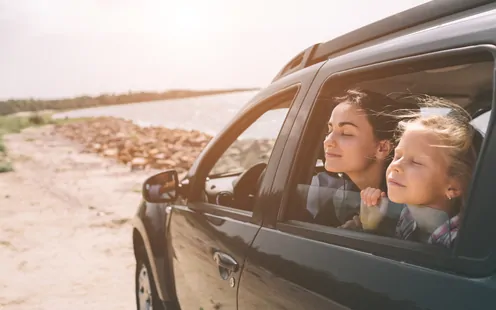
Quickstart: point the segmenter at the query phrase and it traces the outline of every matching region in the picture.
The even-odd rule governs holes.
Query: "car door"
[[[331,110],[323,105],[321,94],[328,84],[333,91],[357,83],[370,86],[365,79],[375,77],[386,78],[384,73],[395,74],[410,72],[421,67],[425,70],[432,66],[431,74],[443,72],[441,62],[451,63],[445,68],[469,68],[471,64],[462,62],[472,60],[485,64],[484,74],[477,74],[481,80],[489,76],[490,94],[494,91],[494,46],[476,46],[459,49],[446,47],[447,40],[441,40],[442,35],[436,32],[419,35],[427,42],[429,37],[436,37],[438,41],[425,43],[423,49],[439,51],[433,54],[419,48],[415,40],[405,47],[391,42],[334,60],[329,60],[321,70],[297,118],[306,120],[305,126],[293,127],[292,135],[301,137],[287,142],[278,175],[274,178],[274,190],[284,193],[273,207],[266,211],[263,226],[257,235],[247,256],[238,296],[239,309],[491,309],[496,307],[495,273],[496,263],[494,242],[488,236],[496,233],[493,222],[496,213],[493,203],[495,196],[490,176],[496,172],[496,137],[494,133],[494,115],[476,121],[475,127],[486,127],[485,138],[473,179],[464,219],[455,248],[450,249],[334,227],[328,227],[288,216],[294,209],[306,207],[306,197],[298,192],[299,185],[310,185],[301,181],[304,174],[315,168],[315,158],[322,143],[320,134]],[[468,34],[450,41],[468,45],[475,36]],[[401,53],[412,53],[415,48],[417,57],[408,57]],[[311,129],[318,121],[322,121],[322,128]],[[459,88],[450,86],[452,90],[461,90],[464,84],[460,83]],[[494,101],[484,108],[494,109]],[[388,56],[402,61],[387,61]],[[469,108],[477,105],[477,101],[471,101]],[[387,50],[396,45],[398,50]],[[450,36],[457,32],[448,31]],[[464,28],[470,25],[457,25]],[[342,70],[347,72],[333,74]]]
[[[176,293],[181,309],[237,309],[237,289],[244,262],[245,254],[261,225],[261,217],[253,210],[256,202],[261,201],[258,192],[269,194],[273,176],[270,167],[277,163],[293,121],[292,116],[296,114],[307,88],[304,83],[289,82],[280,84],[278,89],[270,89],[260,94],[240,112],[238,116],[227,126],[225,130],[212,140],[182,183],[183,188],[189,187],[187,198],[169,208],[169,222],[167,230],[167,240],[171,258]],[[245,177],[239,186],[240,175]],[[248,168],[256,166],[248,172]],[[233,192],[237,188],[235,197]]]

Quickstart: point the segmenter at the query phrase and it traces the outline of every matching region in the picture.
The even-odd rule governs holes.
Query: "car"
[[[185,175],[179,178],[176,170],[166,170],[150,177],[143,184],[143,198],[133,219],[132,237],[136,262],[136,300],[138,309],[453,309],[496,309],[496,210],[496,192],[491,181],[496,173],[496,137],[492,109],[495,103],[496,5],[493,1],[438,1],[434,0],[366,26],[325,43],[316,44],[304,50],[287,63],[268,86],[258,92],[205,148]],[[454,247],[449,249],[315,223],[303,216],[308,188],[313,176],[324,171],[322,143],[332,106],[329,98],[351,84],[400,99],[412,94],[426,94],[446,98],[459,105],[473,116],[472,124],[478,133],[478,158],[467,201],[467,212]]]

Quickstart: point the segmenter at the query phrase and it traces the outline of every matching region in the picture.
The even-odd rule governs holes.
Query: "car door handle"
[[[220,268],[222,268],[231,272],[237,272],[239,268],[239,266],[235,259],[233,258],[229,255],[225,253],[218,251],[213,253],[213,258],[214,260],[219,267]]]

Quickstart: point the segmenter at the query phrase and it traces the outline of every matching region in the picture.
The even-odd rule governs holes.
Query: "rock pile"
[[[149,168],[162,169],[176,169],[179,173],[188,170],[201,151],[213,137],[195,130],[190,131],[178,129],[169,129],[161,127],[140,127],[129,121],[121,119],[108,117],[99,117],[83,121],[56,125],[55,132],[84,145],[86,151],[98,153],[104,156],[114,158],[123,163],[129,165],[131,169],[145,169]]]

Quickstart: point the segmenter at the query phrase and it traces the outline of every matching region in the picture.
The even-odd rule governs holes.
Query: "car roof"
[[[273,82],[287,75],[327,59],[333,55],[372,40],[380,38],[393,33],[458,13],[462,12],[488,4],[493,3],[493,0],[433,0],[399,13],[395,14],[373,23],[337,37],[327,42],[313,45],[309,47],[297,55],[287,63],[275,77]]]

